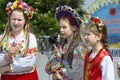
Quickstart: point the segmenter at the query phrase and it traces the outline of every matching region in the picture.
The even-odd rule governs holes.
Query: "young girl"
[[[33,12],[33,8],[28,6],[26,3],[21,0],[20,1],[16,0],[16,1],[7,3],[6,12],[8,16],[8,22],[6,26],[3,34],[1,34],[0,39],[0,66],[1,80],[33,80],[38,80],[38,77],[37,72],[35,68],[35,63],[37,55],[37,45],[35,36],[30,32],[30,19],[32,18]]]
[[[84,68],[84,79],[82,80],[114,80],[114,69],[113,65],[112,58],[108,51],[107,33],[107,31],[106,27],[100,19],[95,17],[92,17],[91,20],[88,25],[86,29],[86,36],[85,36],[87,44],[92,47],[92,50],[88,53],[87,53],[85,57]]]
[[[56,13],[55,15],[57,19],[58,23],[60,27],[60,32],[63,39],[62,42],[63,42],[62,47],[63,48],[59,48],[54,45],[55,49],[55,53],[57,57],[58,58],[62,60],[63,66],[58,70],[54,69],[55,73],[53,75],[53,80],[59,79],[62,80],[71,80],[72,77],[72,80],[81,80],[83,76],[83,59],[84,53],[83,49],[84,45],[82,39],[83,41],[83,37],[81,35],[80,28],[80,24],[82,23],[80,18],[78,14],[75,10],[70,7],[66,6],[61,6],[57,8],[56,9]],[[66,64],[68,65],[65,65]]]

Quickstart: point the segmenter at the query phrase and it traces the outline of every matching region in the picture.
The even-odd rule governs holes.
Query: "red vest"
[[[89,57],[92,51],[90,53],[86,54],[85,59],[84,65],[85,63],[84,68],[84,79],[82,80],[102,80],[102,76],[101,65],[100,67],[101,63],[101,62],[103,58],[104,57],[108,55],[110,55],[106,49],[101,49],[98,53],[95,58],[91,59]]]

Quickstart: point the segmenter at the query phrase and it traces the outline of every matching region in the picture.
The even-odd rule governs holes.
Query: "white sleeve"
[[[0,66],[2,66],[6,65],[5,54],[4,53],[0,53]],[[2,35],[1,33],[0,38],[0,42],[2,38],[1,39]]]
[[[2,66],[6,65],[5,54],[1,53],[0,54],[0,66]]]
[[[30,55],[28,52],[29,55],[25,57],[20,58],[22,57],[17,57],[13,58],[13,64],[11,65],[13,70],[13,72],[17,73],[16,72],[18,73],[21,72],[25,72],[30,71],[33,67],[34,65],[35,67],[35,61],[36,63],[37,54],[36,56],[37,51],[34,52],[34,50]],[[37,43],[36,39],[34,35],[30,35],[30,38],[29,49],[36,48],[37,50]]]
[[[28,56],[23,58],[14,58],[13,61],[14,61],[12,65],[13,72],[16,72],[14,73],[19,72],[30,72],[28,71],[32,70],[33,66],[34,66],[36,61],[36,57],[35,56],[31,54],[31,55]]]
[[[114,69],[113,63],[110,56],[105,56],[102,61],[101,64],[102,76],[102,80],[115,80]]]

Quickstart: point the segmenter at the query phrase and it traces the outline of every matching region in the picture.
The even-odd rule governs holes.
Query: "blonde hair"
[[[26,42],[26,46],[25,49],[21,52],[23,53],[23,57],[26,56],[27,50],[28,52],[29,42],[30,30],[29,26],[30,28],[30,23],[27,19],[26,21],[26,17],[24,13],[23,14],[26,22],[24,26],[24,31],[27,43]],[[1,48],[3,44],[4,46],[5,42],[5,38],[7,37],[10,37],[10,35],[9,35],[11,30],[10,21],[10,17],[12,13],[11,13],[9,17],[8,16],[8,21],[5,28],[1,38],[2,38],[0,42],[0,46]],[[13,11],[24,12],[20,9],[14,9]],[[9,46],[6,46],[6,50],[7,48]],[[7,42],[8,44],[8,41]]]
[[[107,29],[105,25],[99,25],[92,22],[90,22],[87,26],[86,28],[89,30],[91,30],[89,31],[95,34],[95,35],[99,35],[101,32],[102,36],[101,41],[104,47],[104,48],[108,50],[108,46],[107,35]],[[99,31],[99,26],[101,28],[102,27],[101,31],[100,29]]]
[[[77,28],[76,31],[73,32],[73,38],[71,43],[69,47],[68,48],[67,53],[66,51],[67,56],[66,54],[65,58],[69,58],[70,62],[70,66],[71,66],[73,58],[73,52],[78,43],[79,43],[81,40],[84,44],[85,40],[83,36],[81,27],[78,27],[73,24],[72,23],[72,19],[71,19],[67,17],[61,17],[60,20],[63,19],[67,21],[69,25],[73,27],[73,28],[76,27]],[[64,39],[62,45],[63,47],[66,42],[67,42],[66,39]]]

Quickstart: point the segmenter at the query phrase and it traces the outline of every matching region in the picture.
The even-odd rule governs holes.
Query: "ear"
[[[101,40],[102,36],[101,32],[100,34],[99,32],[98,39],[99,40]]]
[[[77,27],[75,26],[73,26],[73,31],[76,31]]]

